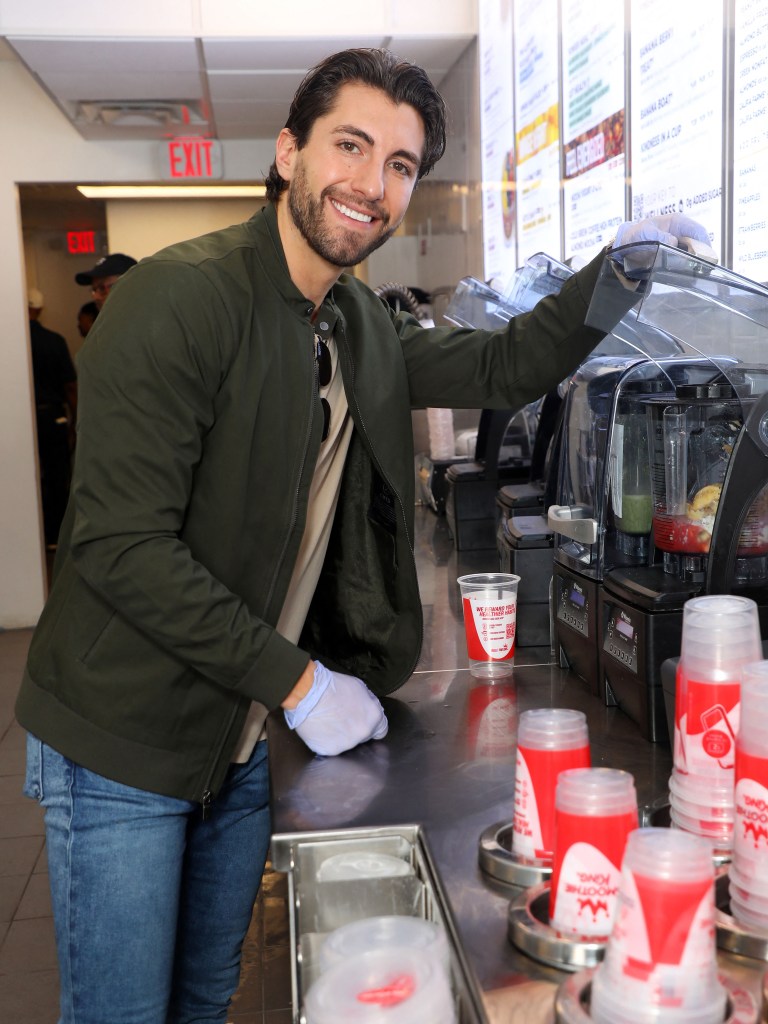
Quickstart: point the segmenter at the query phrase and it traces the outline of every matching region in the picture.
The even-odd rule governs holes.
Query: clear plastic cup
[[[591,1017],[598,1024],[667,1024],[692,1021],[703,1024],[719,1024],[725,1016],[726,993],[718,981],[714,928],[714,869],[709,844],[703,839],[669,829],[643,828],[632,832],[627,839],[616,918],[603,961],[592,980]]]
[[[735,895],[731,893],[730,902],[731,914],[737,922],[750,932],[768,936],[768,915],[764,915],[752,909],[751,906],[743,902]]]
[[[496,678],[509,675],[512,671],[515,650],[517,595],[520,576],[506,573],[481,573],[462,576],[457,579],[461,592],[466,641],[471,674],[483,678]]]
[[[744,890],[755,892],[768,882],[768,661],[763,660],[743,666],[741,677],[742,716],[737,741],[734,796],[735,804],[733,854],[732,869],[744,879]]]
[[[336,854],[323,861],[318,868],[316,878],[318,882],[337,881],[346,881],[356,879],[370,879],[400,876],[414,874],[413,868],[408,861],[391,855],[370,851],[359,850]]]
[[[753,895],[763,899],[768,900],[768,875],[753,876],[751,877],[743,873],[740,866],[736,860],[733,858],[728,867],[728,871],[729,879],[739,888],[749,892]]]
[[[584,937],[605,937],[610,933],[618,894],[621,864],[627,835],[638,827],[638,808],[633,776],[627,772],[606,768],[574,768],[561,772],[557,780],[555,798],[555,847],[549,909],[549,922],[559,933]]]
[[[676,685],[675,733],[673,757],[675,769],[679,772],[707,778],[732,780],[735,760],[735,741],[739,726],[741,671],[744,665],[760,659],[762,651],[757,604],[749,598],[729,595],[708,595],[688,600],[684,605],[680,660],[678,667]]]
[[[711,853],[723,855],[731,852],[733,847],[733,833],[732,826],[728,825],[719,826],[680,814],[675,809],[670,808],[670,817],[673,828],[691,835],[706,839],[711,844]]]
[[[378,949],[422,950],[435,956],[448,973],[450,969],[450,950],[444,929],[436,923],[419,918],[393,915],[365,918],[352,922],[337,929],[328,935],[321,946],[319,960],[321,971],[325,971],[339,963],[345,962],[360,952]]]
[[[554,850],[555,806],[555,787],[560,772],[566,769],[591,766],[587,721],[584,713],[576,710],[556,708],[542,708],[525,711],[520,715],[518,727],[512,848],[517,855],[524,858],[551,861]]]
[[[323,972],[310,987],[306,995],[304,1008],[307,1024],[456,1024],[456,1009],[449,979],[437,957],[423,951],[408,948],[403,950],[377,949],[359,953]]]

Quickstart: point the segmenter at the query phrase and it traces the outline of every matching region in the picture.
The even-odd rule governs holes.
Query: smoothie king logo
[[[751,833],[755,847],[758,848],[761,840],[768,846],[768,805],[764,799],[753,797],[742,793],[743,803],[737,803],[736,814],[743,822],[745,840]]]
[[[608,873],[599,873],[577,872],[578,884],[567,883],[564,891],[576,897],[579,918],[585,913],[590,911],[593,922],[597,921],[599,915],[604,914],[606,919],[610,917],[608,899],[613,899],[618,894],[618,887]]]

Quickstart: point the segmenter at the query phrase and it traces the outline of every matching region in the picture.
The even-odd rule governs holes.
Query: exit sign
[[[161,143],[161,175],[164,180],[183,181],[194,181],[220,179],[223,174],[223,163],[221,141],[199,137],[177,137]]]
[[[66,236],[67,240],[67,249],[70,254],[91,254],[96,252],[95,231],[91,230],[85,230],[81,231],[68,231]]]

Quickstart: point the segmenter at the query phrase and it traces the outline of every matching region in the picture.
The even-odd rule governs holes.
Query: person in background
[[[100,312],[112,288],[123,274],[136,265],[137,261],[131,257],[121,253],[114,253],[101,258],[91,270],[77,273],[75,277],[76,283],[83,286],[90,286],[93,297],[93,301]]]
[[[44,294],[37,288],[29,288],[28,293],[28,307],[36,414],[37,440],[45,545],[50,549],[55,549],[68,498],[71,470],[71,454],[77,406],[77,381],[75,368],[66,342],[63,336],[44,327],[39,320],[44,304]]]
[[[345,269],[365,259],[398,229],[416,185],[444,153],[446,115],[442,99],[423,70],[384,50],[354,49],[330,56],[307,74],[293,100],[267,180],[268,204],[249,221],[163,250],[130,269],[114,287],[79,358],[81,405],[75,478],[52,590],[33,639],[15,714],[29,734],[26,792],[43,804],[60,969],[62,1024],[182,1024],[225,1021],[270,840],[266,715],[277,711],[269,758],[280,759],[292,729],[312,754],[331,757],[387,734],[388,719],[378,698],[400,688],[417,666],[422,634],[422,612],[414,559],[413,407],[517,408],[541,396],[574,370],[603,336],[583,323],[605,253],[576,273],[559,292],[497,332],[441,327],[426,329],[408,312],[396,313]],[[671,241],[676,233],[707,235],[699,225],[645,222],[651,237]]]
[[[81,337],[85,338],[92,327],[99,312],[99,308],[94,301],[89,301],[82,305],[78,311],[77,320],[77,326]]]

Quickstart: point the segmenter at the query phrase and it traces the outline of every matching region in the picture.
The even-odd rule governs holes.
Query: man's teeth
[[[332,200],[334,206],[345,215],[360,222],[369,223],[373,220],[372,216],[353,210],[343,204],[336,201]]]

